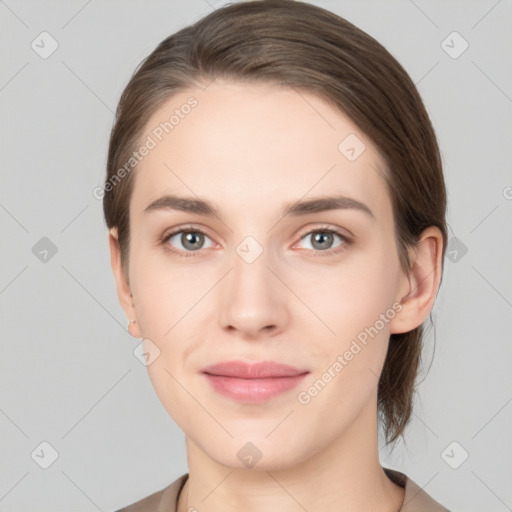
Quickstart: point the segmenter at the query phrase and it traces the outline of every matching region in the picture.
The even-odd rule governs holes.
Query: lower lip
[[[248,403],[260,403],[292,389],[296,387],[306,374],[288,377],[276,377],[256,379],[247,379],[214,375],[204,373],[211,386],[218,392],[235,400]]]

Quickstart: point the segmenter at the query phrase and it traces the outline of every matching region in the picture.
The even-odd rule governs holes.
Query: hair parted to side
[[[402,269],[410,270],[407,248],[414,247],[422,231],[429,226],[437,226],[443,234],[443,262],[446,246],[446,192],[440,155],[433,127],[417,90],[405,70],[385,48],[370,36],[334,13],[307,3],[291,0],[256,0],[226,5],[163,40],[135,71],[120,98],[110,138],[107,163],[106,184],[139,146],[149,118],[172,96],[192,86],[204,86],[216,78],[247,82],[267,83],[315,94],[349,117],[378,148],[386,164],[385,178],[393,207],[396,244]],[[410,420],[423,343],[423,324],[408,333],[391,334],[388,351],[378,386],[378,409],[387,444],[395,443]],[[123,267],[128,278],[130,232],[129,208],[136,168],[103,195],[103,207],[107,227],[117,229]]]

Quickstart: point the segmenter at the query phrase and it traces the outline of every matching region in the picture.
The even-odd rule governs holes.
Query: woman
[[[129,333],[142,340],[145,363],[160,401],[185,434],[189,472],[164,489],[121,510],[146,511],[316,510],[401,512],[446,510],[404,474],[379,465],[378,429],[381,425],[388,445],[400,438],[411,416],[414,387],[422,345],[422,327],[432,308],[441,282],[446,241],[446,191],[435,133],[415,86],[398,62],[374,39],[333,13],[306,3],[283,0],[247,2],[226,6],[164,40],[134,73],[120,100],[110,141],[104,199],[104,209],[119,300],[129,320]]]

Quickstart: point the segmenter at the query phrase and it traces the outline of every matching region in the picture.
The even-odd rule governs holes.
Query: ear
[[[139,324],[134,306],[133,297],[127,277],[125,275],[121,261],[121,253],[118,239],[117,228],[114,227],[109,230],[109,242],[111,257],[111,264],[116,283],[119,302],[129,320],[136,320],[136,323],[129,325],[129,331],[131,335],[137,338],[141,338],[142,337]]]
[[[442,262],[443,237],[441,231],[436,226],[431,226],[423,231],[417,244],[410,254],[412,267],[408,274],[404,276],[404,280],[397,301],[401,303],[402,308],[395,316],[390,323],[390,333],[403,333],[411,331],[422,324],[428,316],[434,304],[438,291],[441,279],[443,260]]]

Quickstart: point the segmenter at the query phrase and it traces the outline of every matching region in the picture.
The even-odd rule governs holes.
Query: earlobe
[[[119,302],[130,322],[128,325],[128,332],[134,337],[138,338],[142,337],[140,332],[140,328],[136,318],[136,313],[129,282],[125,274],[121,260],[121,253],[118,239],[117,228],[114,227],[109,230],[109,242],[111,257],[111,264],[116,284]]]
[[[442,251],[443,239],[441,231],[436,226],[431,226],[423,231],[417,244],[412,253],[411,268],[407,277],[409,281],[409,292],[397,298],[403,307],[390,323],[390,333],[396,333],[409,332],[422,324],[428,316],[434,304],[439,287],[442,271]]]

